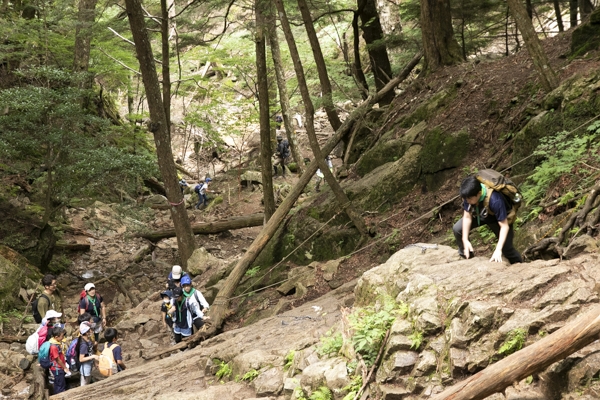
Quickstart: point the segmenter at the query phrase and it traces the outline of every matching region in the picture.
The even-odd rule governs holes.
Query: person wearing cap
[[[91,338],[91,335],[93,331],[90,323],[85,321],[80,324],[79,329],[80,337],[79,335],[77,346],[80,365],[80,381],[81,387],[91,383],[91,374],[95,359],[96,360],[100,357],[94,354],[94,344]]]
[[[106,325],[106,308],[103,302],[102,296],[97,293],[94,283],[87,283],[84,288],[86,294],[81,298],[79,306],[79,313],[82,314],[87,312],[92,316],[93,322],[97,324],[94,329],[95,339],[97,343],[99,334],[102,330],[102,327]]]
[[[162,292],[161,293],[162,302],[161,305],[161,312],[162,316],[161,320],[164,327],[171,331],[173,326],[173,321],[169,312],[170,307],[171,309],[171,299],[173,295],[171,290],[167,290]]]
[[[185,179],[180,179],[179,182],[178,181],[181,191],[182,195],[184,192],[185,188],[189,186]]]
[[[176,287],[173,291],[172,307],[169,311],[174,321],[173,328],[175,343],[179,343],[185,337],[191,336],[192,332],[192,314],[188,307],[187,299],[183,295],[183,289],[180,287]]]
[[[62,314],[54,310],[48,310],[45,314],[41,324],[41,326],[38,330],[38,349],[45,342],[50,340],[52,337],[52,331],[53,327],[57,326],[61,326],[60,321]]]
[[[198,195],[199,200],[197,204],[195,205],[195,209],[200,209],[201,206],[206,206],[208,203],[208,199],[206,193],[209,192],[208,187],[209,183],[213,180],[211,178],[207,177],[204,181],[204,182],[199,183],[194,189],[194,190]]]
[[[209,318],[204,316],[204,312],[208,311],[209,305],[208,303],[200,291],[192,287],[192,282],[188,275],[181,278],[181,286],[183,290],[183,294],[187,301],[188,307],[192,314],[193,324],[197,331],[204,325],[204,320]]]
[[[168,290],[172,290],[176,287],[180,287],[180,281],[183,276],[188,276],[188,274],[182,270],[182,267],[178,265],[174,265],[171,272],[169,273],[168,280],[166,287]]]

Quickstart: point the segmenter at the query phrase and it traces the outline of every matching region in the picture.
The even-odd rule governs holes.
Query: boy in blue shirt
[[[502,262],[502,254],[506,257],[511,264],[523,262],[519,252],[513,246],[514,230],[512,224],[508,222],[510,207],[502,194],[480,183],[476,176],[472,175],[463,180],[460,187],[460,195],[463,200],[463,216],[452,228],[459,251],[459,255],[467,259],[474,256],[474,249],[468,238],[472,226],[478,227],[486,224],[498,239],[497,245],[489,261],[496,262]]]

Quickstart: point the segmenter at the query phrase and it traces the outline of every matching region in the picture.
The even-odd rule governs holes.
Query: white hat
[[[44,318],[47,320],[49,319],[61,317],[62,315],[62,313],[58,313],[57,311],[53,310],[48,310],[46,313]]]
[[[80,332],[82,335],[87,333],[91,328],[89,322],[85,321],[81,323],[79,328]]]
[[[84,287],[84,288],[86,292],[92,289],[93,288],[95,288],[95,285],[92,283],[87,283]]]
[[[182,270],[181,266],[177,265],[174,265],[172,269],[172,278],[175,279],[179,279],[181,278]]]

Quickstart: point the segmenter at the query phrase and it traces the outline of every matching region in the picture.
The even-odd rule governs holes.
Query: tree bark
[[[559,0],[553,0],[553,4],[557,22],[557,24],[559,32],[564,32],[564,26],[562,18],[562,12],[561,14],[560,4]]]
[[[360,55],[360,48],[359,43],[360,39],[358,23],[359,15],[358,11],[354,13],[352,22],[353,34],[353,48],[354,58],[353,69],[353,73],[355,77],[363,100],[367,99],[369,92],[369,88],[362,66]]]
[[[212,234],[230,230],[263,225],[264,219],[264,213],[258,213],[250,215],[238,217],[234,217],[224,220],[197,224],[190,226],[194,234]],[[154,242],[158,241],[165,238],[176,236],[175,229],[163,229],[150,232],[141,233],[135,236],[144,238]]]
[[[297,164],[299,173],[302,174],[304,170],[304,162],[299,150],[297,135],[294,129],[291,121],[290,106],[286,83],[283,63],[281,57],[279,39],[277,35],[276,24],[276,18],[272,12],[268,21],[268,28],[267,32],[275,71],[283,120],[293,159]]]
[[[500,392],[509,386],[535,373],[543,370],[553,363],[562,359],[595,341],[600,333],[600,306],[595,306],[592,310],[576,319],[550,335],[490,366],[484,370],[436,395],[431,400],[474,400],[483,399],[495,393]]]
[[[375,0],[357,0],[358,13],[361,20],[361,28],[363,32],[363,37],[366,43],[370,61],[375,81],[376,89],[378,92],[388,83],[392,76],[391,66],[389,60],[386,46],[384,41],[383,32],[376,6]],[[384,106],[391,103],[395,95],[394,92],[390,92],[381,100],[380,105]]]
[[[526,8],[527,14],[530,20],[534,19],[533,18],[533,8],[531,0],[526,0]]]
[[[578,25],[578,0],[569,0],[570,23],[570,27],[574,27]]]
[[[508,4],[511,14],[515,20],[522,35],[529,53],[533,61],[533,63],[540,77],[541,83],[544,90],[548,93],[558,86],[558,78],[550,65],[546,54],[536,33],[531,20],[528,17],[526,9],[519,0],[508,0]]]
[[[591,14],[593,10],[593,6],[590,0],[578,0],[578,6],[581,20],[583,21],[585,19]]]
[[[73,71],[76,73],[88,73],[90,56],[92,35],[92,27],[95,20],[95,8],[98,0],[80,0],[78,8],[78,14],[75,38],[74,59]],[[88,90],[92,88],[93,81],[90,76],[86,76],[81,82],[79,88]]]
[[[171,204],[171,215],[177,235],[178,247],[181,265],[187,268],[187,261],[195,249],[195,244],[193,235],[178,182],[173,156],[165,111],[161,97],[160,87],[157,76],[150,42],[146,28],[141,4],[139,0],[126,0],[126,8],[135,44],[136,52],[139,62],[148,103],[151,121],[150,130],[154,136],[160,172],[165,184],[166,194]]]
[[[272,152],[270,130],[269,99],[266,54],[266,42],[265,33],[267,21],[263,13],[268,7],[268,0],[256,0],[255,5],[256,31],[255,38],[257,79],[257,84],[259,107],[261,151],[260,155],[262,171],[263,193],[265,223],[269,220],[275,211],[275,204],[273,190],[273,172],[271,160]],[[281,168],[285,168],[284,164]]]
[[[451,10],[449,0],[421,0],[421,26],[423,47],[425,59],[423,73],[426,74],[436,70],[444,66],[452,65],[457,63],[463,61],[462,54],[460,47],[454,36],[451,17]]]
[[[162,56],[162,91],[163,105],[168,135],[170,140],[170,129],[171,125],[170,116],[171,92],[170,67],[169,28],[169,22],[170,20],[168,11],[167,0],[160,0],[161,8],[161,34]]]
[[[333,103],[331,84],[329,78],[325,62],[312,19],[306,0],[297,0],[307,34],[310,43],[316,66],[319,78],[322,93],[323,105],[327,114],[329,122],[335,132],[342,124]]]
[[[287,41],[296,74],[299,89],[304,103],[306,122],[306,131],[312,151],[328,184],[332,190],[335,197],[339,205],[346,213],[355,226],[363,236],[368,235],[368,230],[362,218],[355,210],[352,206],[350,201],[331,172],[326,162],[325,157],[328,153],[322,153],[316,135],[314,128],[314,108],[306,82],[304,71],[300,58],[299,52],[297,48],[283,4],[281,0],[275,0],[275,2],[280,19],[282,28]]]

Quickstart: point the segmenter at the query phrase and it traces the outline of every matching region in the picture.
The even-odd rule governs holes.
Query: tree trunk
[[[584,20],[591,14],[593,10],[593,6],[590,1],[591,0],[578,0],[578,6],[580,15],[580,19],[583,21]]]
[[[293,127],[291,118],[289,98],[286,83],[283,63],[281,57],[279,41],[276,29],[276,19],[272,12],[268,22],[268,28],[267,32],[275,71],[283,120],[293,159],[297,164],[299,173],[302,174],[304,170],[304,162],[299,150],[297,135]]]
[[[569,323],[550,335],[494,364],[482,371],[434,396],[431,400],[474,400],[483,399],[491,395],[502,391],[509,386],[535,373],[543,370],[553,363],[562,359],[595,341],[600,333],[600,306],[595,306],[592,310]]]
[[[307,34],[310,43],[316,66],[319,78],[322,94],[323,107],[325,108],[330,124],[335,132],[340,126],[342,125],[333,103],[331,84],[329,78],[326,66],[318,38],[313,24],[312,19],[306,0],[297,0]],[[307,126],[309,125],[307,121]]]
[[[553,4],[557,22],[557,24],[559,32],[564,32],[564,26],[563,22],[562,17],[559,0],[553,0]]]
[[[209,315],[213,324],[210,330],[206,332],[198,332],[190,341],[192,345],[202,338],[213,336],[221,326],[227,311],[229,299],[235,290],[239,282],[244,275],[247,269],[272,237],[318,168],[318,160],[313,160],[307,167],[304,173],[300,176],[299,180],[255,239],[241,259],[237,263],[210,308]],[[421,58],[421,54],[417,54],[409,64],[402,72],[400,76],[389,82],[384,89],[371,98],[364,102],[346,118],[342,125],[323,147],[322,153],[329,154],[352,127],[356,121],[364,118],[367,113],[388,91],[392,90],[405,79]]]
[[[578,0],[569,0],[570,23],[570,27],[574,27],[578,25]]]
[[[78,73],[88,73],[90,56],[92,35],[92,27],[95,20],[95,8],[98,0],[80,0],[79,5],[75,39],[73,72]],[[86,76],[81,82],[79,88],[88,90],[92,88],[93,81],[90,76]]]
[[[540,77],[541,83],[544,90],[548,93],[558,86],[558,78],[550,65],[546,54],[536,33],[531,20],[528,17],[526,9],[519,0],[508,0],[508,4],[511,14],[516,21],[534,65]]]
[[[357,82],[363,100],[367,99],[369,92],[369,88],[363,69],[360,56],[360,48],[359,44],[360,38],[358,23],[359,14],[357,10],[354,14],[352,22],[353,34],[353,50],[354,56],[353,73]]]
[[[370,61],[375,80],[376,90],[379,91],[388,83],[392,76],[391,66],[389,60],[385,43],[383,37],[383,32],[376,6],[375,0],[357,0],[357,5],[361,22],[361,28],[363,32],[363,37],[366,43]],[[380,103],[383,106],[391,103],[395,95],[393,91],[388,93]]]
[[[261,152],[260,156],[262,173],[264,210],[265,222],[269,220],[275,211],[275,204],[273,190],[273,172],[271,160],[272,153],[270,131],[269,99],[266,54],[266,44],[265,33],[267,21],[263,13],[268,7],[267,0],[256,0],[255,5],[256,29],[255,40],[257,75],[257,85],[259,105]],[[285,168],[284,164],[281,168]]]
[[[306,122],[306,129],[311,148],[316,159],[324,176],[326,181],[332,190],[337,201],[340,206],[346,213],[355,226],[363,236],[368,235],[368,230],[361,216],[353,208],[350,201],[331,172],[326,162],[325,157],[328,153],[322,153],[316,135],[314,128],[314,108],[306,82],[305,76],[299,53],[287,17],[282,0],[275,0],[275,2],[280,19],[282,28],[287,41],[296,74],[299,89],[304,103]]]
[[[436,70],[444,66],[452,65],[457,63],[463,61],[462,52],[454,36],[451,17],[451,10],[449,0],[421,0],[421,26],[423,47],[425,60],[423,72],[425,74]]]
[[[195,244],[182,195],[179,187],[175,165],[173,157],[165,110],[163,104],[150,41],[147,33],[141,4],[139,0],[126,0],[126,8],[130,24],[145,89],[151,118],[150,129],[154,136],[160,172],[165,184],[166,194],[171,204],[171,215],[177,235],[178,247],[181,265],[187,268],[187,261],[195,249]]]
[[[194,234],[213,234],[231,230],[263,225],[265,218],[263,213],[258,213],[250,215],[238,217],[234,217],[224,220],[197,224],[190,226]],[[163,229],[150,232],[141,233],[135,236],[144,238],[154,242],[158,241],[165,238],[176,236],[175,229]]]
[[[526,8],[527,14],[530,20],[534,19],[533,18],[533,8],[531,0],[526,0]]]
[[[161,8],[161,33],[162,55],[162,93],[164,112],[166,121],[167,131],[170,139],[171,126],[170,119],[171,89],[170,72],[170,65],[169,30],[169,14],[167,4],[167,0],[160,0]]]

